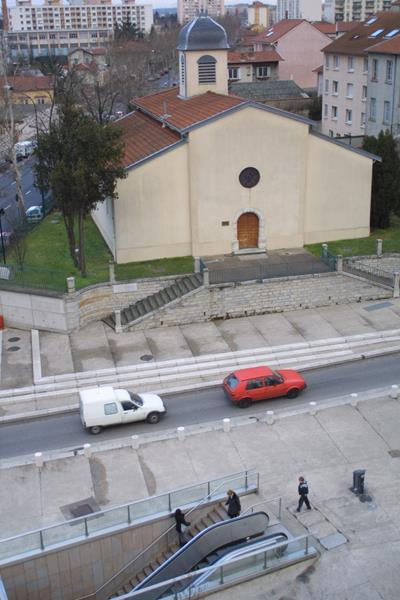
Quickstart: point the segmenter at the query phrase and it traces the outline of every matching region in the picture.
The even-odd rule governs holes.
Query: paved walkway
[[[42,376],[59,375],[82,371],[98,370],[165,360],[190,358],[208,354],[213,354],[264,347],[269,348],[282,345],[327,340],[332,338],[350,336],[400,328],[400,299],[391,299],[338,305],[311,309],[200,323],[176,327],[164,327],[142,331],[117,334],[101,322],[92,323],[70,335],[45,332],[39,333]],[[1,365],[1,389],[33,385],[31,336],[29,331],[15,330],[4,330],[3,335]]]

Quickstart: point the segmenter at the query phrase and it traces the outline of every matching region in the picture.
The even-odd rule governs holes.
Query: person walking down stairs
[[[180,508],[176,508],[175,514],[176,530],[178,534],[180,547],[182,547],[188,542],[187,538],[185,534],[187,529],[191,523],[186,521],[184,513],[182,512]]]
[[[225,504],[229,507],[228,508],[227,510],[229,518],[234,518],[239,516],[241,511],[241,504],[238,495],[232,490],[228,490],[227,494],[228,498]]]

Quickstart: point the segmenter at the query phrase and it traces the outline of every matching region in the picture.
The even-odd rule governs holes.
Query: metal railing
[[[261,281],[269,279],[290,277],[317,274],[334,270],[328,263],[323,264],[320,260],[310,260],[308,261],[294,261],[286,263],[271,264],[265,261],[254,264],[248,264],[243,266],[237,267],[217,268],[209,270],[209,280],[210,284],[219,284],[244,281]]]
[[[276,502],[278,506],[277,507],[276,515],[280,521],[282,514],[282,497],[274,497],[276,498],[266,499],[268,500],[263,500],[252,505],[245,509],[246,510],[241,513],[241,517],[242,516],[248,513],[253,513],[255,508],[258,508],[263,505],[271,505],[271,504]]]
[[[312,543],[313,537],[309,534],[300,536],[262,548],[247,552],[241,556],[229,559],[222,563],[209,566],[162,582],[137,591],[132,591],[120,597],[120,600],[126,600],[130,599],[145,600],[156,597],[157,589],[161,595],[163,589],[167,586],[176,590],[169,593],[163,593],[164,600],[191,600],[214,592],[222,586],[226,587],[267,573],[316,556],[317,552]],[[201,584],[195,582],[201,578]]]
[[[128,526],[135,522],[157,516],[170,514],[175,507],[189,506],[195,503],[204,502],[204,498],[212,498],[218,488],[225,486],[230,486],[233,481],[243,481],[242,490],[258,489],[259,477],[258,472],[251,470],[246,470],[235,474],[213,479],[190,486],[186,486],[166,493],[150,497],[96,512],[88,516],[71,519],[61,523],[0,540],[0,561],[26,554],[38,552],[76,540],[84,539],[110,530]],[[218,494],[216,499],[223,496]]]
[[[352,258],[343,260],[343,269],[344,271],[367,279],[371,281],[392,287],[394,287],[394,280],[393,273],[370,265],[364,264],[360,261]]]
[[[321,260],[328,266],[330,270],[334,271],[336,270],[337,262],[337,256],[329,252],[327,248],[326,249],[323,244],[321,254]]]
[[[247,492],[251,489],[256,492],[259,488],[259,473],[253,470],[246,470],[246,471],[226,477],[207,482],[208,488],[206,493],[200,501],[186,513],[185,518],[189,515],[212,499],[219,499],[226,496],[226,490],[230,487],[234,487],[238,493],[243,492]],[[156,546],[159,546],[162,541],[166,541],[170,533],[175,530],[175,523],[156,538],[155,540],[120,569],[99,588],[94,593],[86,595],[76,600],[87,600],[96,598],[98,600],[109,598],[118,586],[131,577],[134,572],[139,570],[139,567],[133,566],[141,560],[144,562],[146,556],[150,554]],[[215,488],[211,489],[211,483],[215,483],[220,481]],[[224,490],[224,494],[217,493],[222,487]],[[183,502],[174,505],[177,506],[183,506]],[[238,482],[242,482],[243,486],[237,486]],[[255,484],[250,482],[255,479]]]

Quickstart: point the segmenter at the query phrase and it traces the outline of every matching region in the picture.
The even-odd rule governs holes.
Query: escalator
[[[202,565],[203,561],[208,557],[220,558],[218,554],[221,550],[235,547],[239,544],[247,543],[251,540],[260,540],[264,537],[269,521],[268,515],[264,512],[257,512],[214,524],[199,533],[182,548],[173,555],[134,588],[135,592],[142,591],[139,597],[144,600],[156,600],[161,597],[171,588],[171,584],[161,585],[155,589],[149,589],[146,593],[146,588],[183,575]]]

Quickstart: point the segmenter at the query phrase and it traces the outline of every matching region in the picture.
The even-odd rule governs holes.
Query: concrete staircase
[[[121,327],[125,329],[152,314],[161,308],[179,299],[203,285],[203,279],[201,274],[195,273],[175,280],[173,284],[162,289],[161,290],[138,301],[121,310]],[[103,321],[115,330],[116,323],[115,314],[110,314]]]
[[[178,550],[179,550],[179,545],[177,541],[168,547],[166,551],[160,553],[149,565],[144,568],[123,585],[117,591],[111,598],[122,596],[129,593],[144,579],[160,566]],[[191,539],[201,531],[214,524],[227,519],[227,515],[226,511],[223,507],[223,503],[220,503],[215,506],[204,516],[191,525],[186,534],[188,541]],[[187,519],[191,520],[191,515],[189,515]],[[202,566],[203,567],[207,566],[206,562]]]

